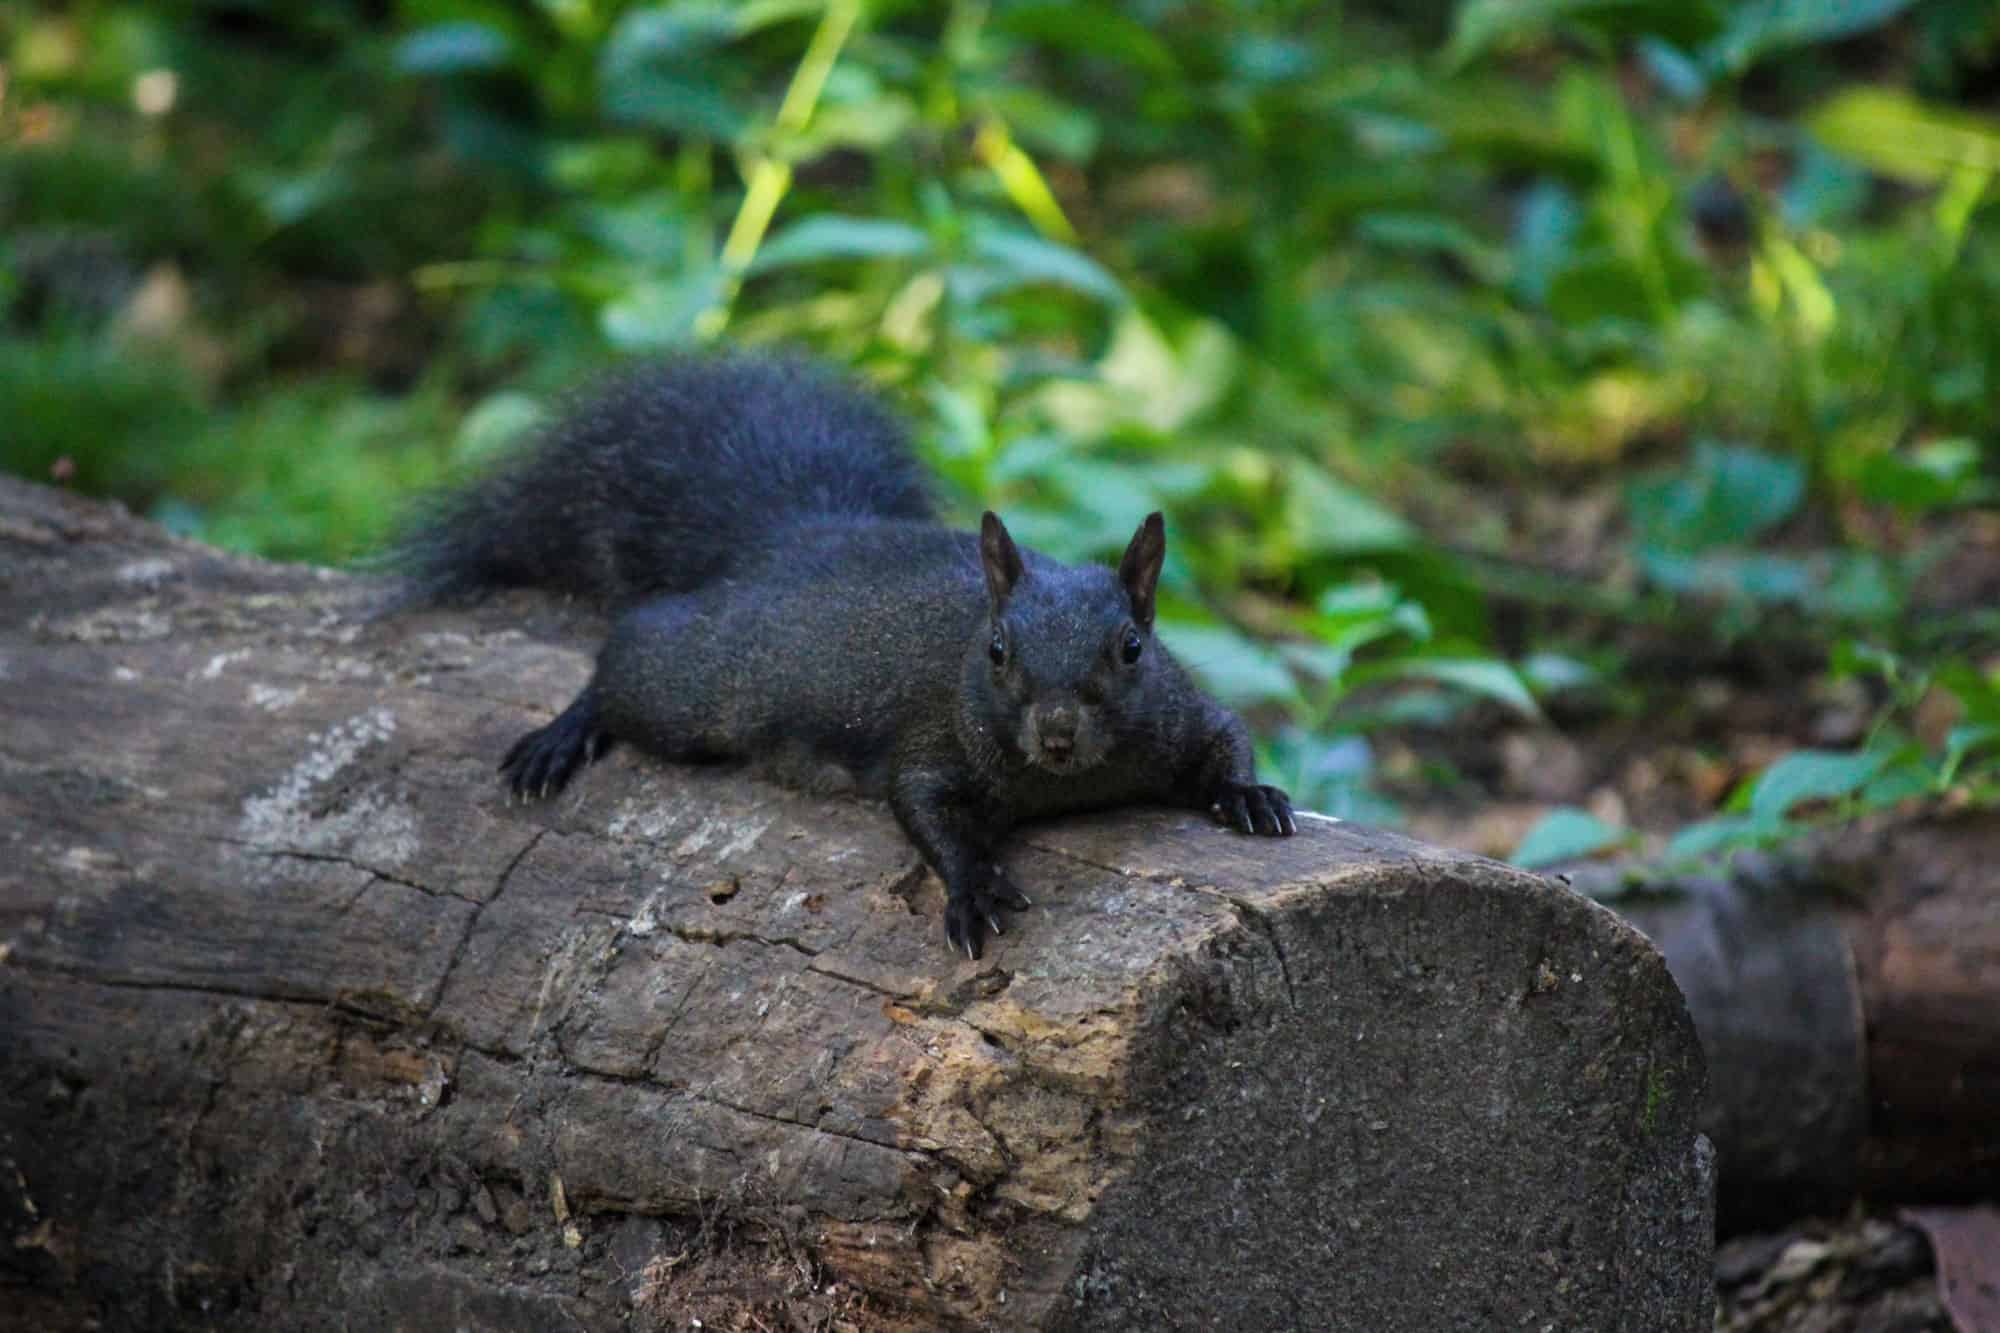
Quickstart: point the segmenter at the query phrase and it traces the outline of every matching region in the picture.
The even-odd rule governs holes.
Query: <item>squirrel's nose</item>
[[[1034,730],[1038,742],[1044,754],[1053,759],[1064,760],[1073,755],[1079,719],[1077,711],[1072,707],[1056,706],[1040,710]]]

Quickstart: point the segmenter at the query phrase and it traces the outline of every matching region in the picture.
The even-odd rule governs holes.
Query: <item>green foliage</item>
[[[80,487],[141,502],[159,493],[171,479],[176,445],[200,424],[202,403],[197,387],[179,365],[99,339],[59,331],[39,340],[0,337],[0,400],[7,423],[0,430],[0,467],[42,481],[66,475]]]
[[[1902,572],[1883,557],[1860,551],[1820,550],[1783,556],[1750,549],[1751,540],[1778,527],[1798,512],[1805,494],[1805,469],[1794,459],[1703,441],[1688,468],[1636,479],[1627,489],[1639,564],[1656,584],[1671,591],[1698,593],[1726,605],[1740,618],[1746,603],[1799,605],[1831,620],[1880,620],[1894,614],[1903,603]],[[1903,474],[1897,491],[1913,499],[1921,493],[1915,479]],[[1923,478],[1933,475],[1912,467]]]
[[[329,379],[302,388],[268,393],[246,406],[212,416],[184,444],[172,496],[155,506],[156,517],[216,544],[281,559],[355,560],[385,540],[396,509],[382,501],[384,495],[407,495],[443,479],[445,458],[440,448],[412,446],[412,442],[446,441],[454,415],[439,393],[426,390],[389,399],[369,394],[348,383]]]
[[[1885,701],[1864,744],[1852,752],[1795,751],[1737,787],[1721,815],[1685,827],[1667,845],[1669,860],[1688,861],[1784,842],[1813,828],[1921,799],[1963,805],[2000,803],[2000,671],[1953,658],[1926,669],[1876,647],[1847,641],[1835,655],[1839,673],[1878,680],[1886,689]],[[1949,701],[1961,721],[1950,727],[1941,744],[1927,745],[1915,738],[1915,712],[1933,693]]]
[[[1989,119],[1928,106],[1898,89],[1862,88],[1843,92],[1816,109],[1807,122],[1819,142],[1883,173],[1921,185],[1938,185],[1965,171],[1988,177],[2000,171],[2000,126]]]
[[[1584,811],[1571,807],[1561,807],[1549,812],[1523,838],[1511,858],[1516,864],[1529,868],[1537,868],[1588,857],[1630,842],[1630,835]]]
[[[1024,540],[1071,559],[1114,555],[1150,508],[1171,514],[1164,633],[1213,685],[1264,725],[1266,760],[1312,804],[1380,817],[1368,732],[1538,722],[1552,696],[1630,688],[1555,652],[1547,618],[1672,619],[1729,642],[1802,620],[1819,639],[1864,632],[1967,711],[1969,731],[1911,754],[1903,699],[1859,764],[1781,763],[1692,842],[1762,839],[1924,781],[1987,800],[1993,749],[1971,680],[1988,664],[1927,658],[1908,623],[1938,523],[1995,499],[2000,416],[2000,122],[1972,96],[2000,55],[2000,21],[1972,0],[1469,0],[1433,7],[1177,6],[1014,0],[929,7],[818,0],[510,5],[481,0],[222,8],[97,0],[76,6],[0,6],[0,448],[7,468],[113,494],[211,539],[295,558],[341,558],[367,548],[402,493],[545,416],[557,390],[604,362],[714,340],[800,343],[862,370],[904,405],[963,511],[1002,506]],[[1526,572],[1550,533],[1519,527],[1521,493],[1618,492],[1625,529],[1552,580]],[[162,270],[185,279],[186,306],[135,319]],[[1567,815],[1540,833],[1538,856],[1603,837]]]

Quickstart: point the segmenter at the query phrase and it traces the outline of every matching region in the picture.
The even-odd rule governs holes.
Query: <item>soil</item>
[[[1880,1214],[1861,1212],[1840,1221],[1808,1221],[1774,1232],[1737,1237],[1720,1245],[1716,1258],[1718,1304],[1716,1333],[1950,1333],[1954,1326],[1942,1305],[1931,1246],[1922,1230]]]

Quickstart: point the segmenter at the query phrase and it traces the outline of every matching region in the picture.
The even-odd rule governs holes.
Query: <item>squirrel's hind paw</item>
[[[561,790],[575,773],[607,752],[613,738],[598,725],[594,707],[581,697],[552,723],[518,738],[499,766],[513,793],[526,800],[539,799]]]

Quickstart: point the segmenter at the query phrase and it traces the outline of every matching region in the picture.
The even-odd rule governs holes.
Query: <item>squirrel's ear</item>
[[[992,607],[997,613],[1004,605],[1024,573],[1023,562],[1015,545],[998,515],[988,510],[982,517],[980,539],[980,553]]]
[[[1164,558],[1165,544],[1163,516],[1157,511],[1148,515],[1139,527],[1121,560],[1119,578],[1129,597],[1135,622],[1149,629],[1154,619],[1155,591]]]

